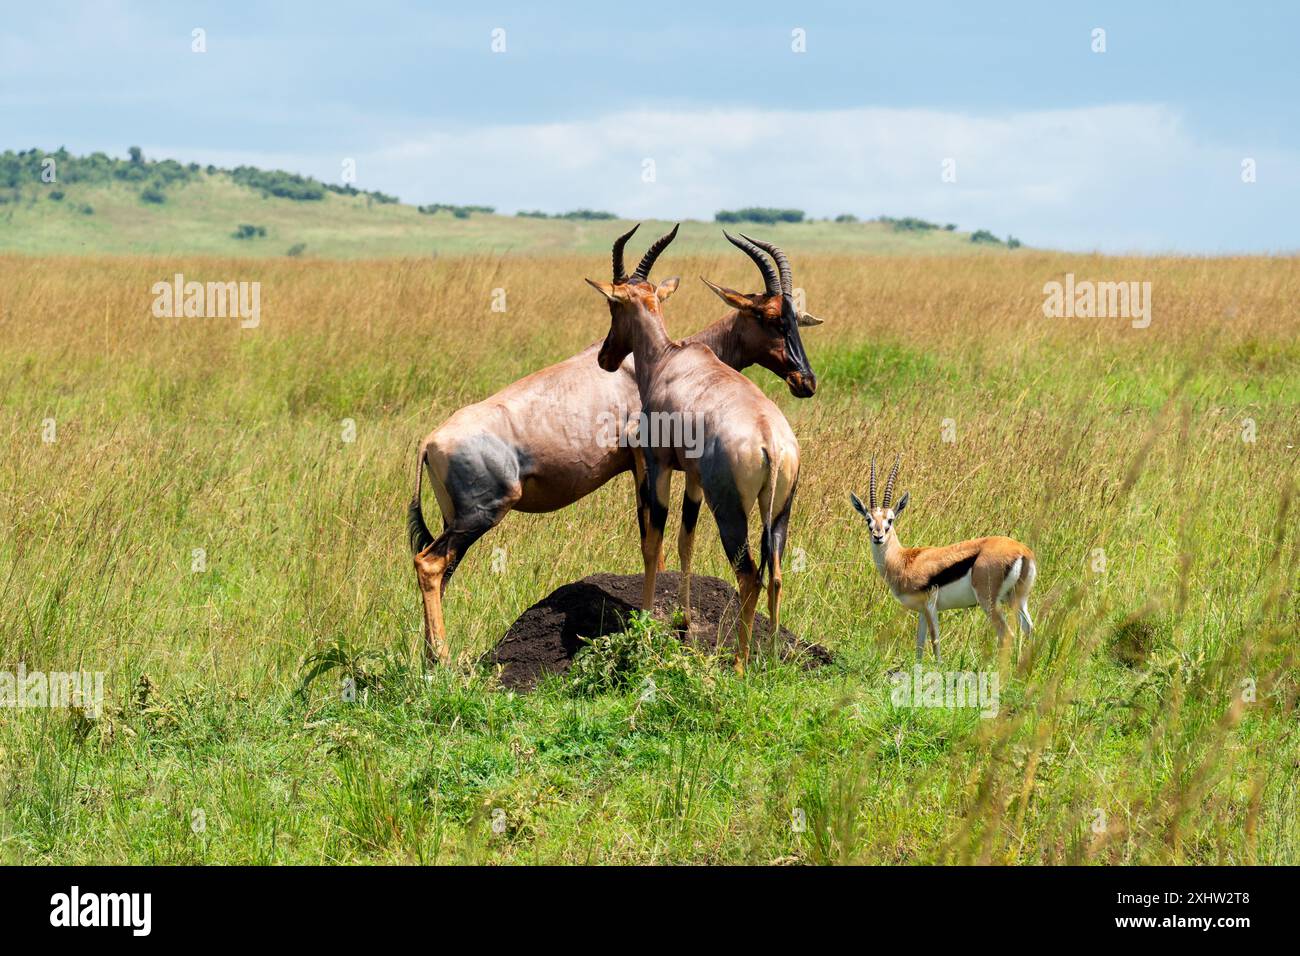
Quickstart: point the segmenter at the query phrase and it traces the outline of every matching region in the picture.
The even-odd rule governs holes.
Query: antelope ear
[[[909,493],[905,492],[895,506],[893,510],[896,517],[902,513],[909,500]]]
[[[604,296],[608,300],[612,302],[620,300],[615,291],[615,286],[609,283],[593,280],[588,278],[583,281],[585,281]]]
[[[749,296],[728,288],[719,286],[700,276],[701,280],[725,303],[733,308],[743,311],[752,311],[754,305]]]
[[[798,326],[803,327],[809,327],[823,324],[823,320],[814,316],[807,312],[801,312],[798,317]]]
[[[866,519],[870,521],[870,516],[868,510],[855,493],[851,493],[850,496],[853,507]]]
[[[680,281],[680,277],[672,277],[660,283],[656,290],[656,295],[660,302],[664,301],[672,295],[678,288]]]

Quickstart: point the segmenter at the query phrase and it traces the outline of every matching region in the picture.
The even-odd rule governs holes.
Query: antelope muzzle
[[[817,385],[815,374],[810,371],[806,372],[796,370],[790,373],[785,380],[792,395],[798,398],[809,398],[815,394]]]

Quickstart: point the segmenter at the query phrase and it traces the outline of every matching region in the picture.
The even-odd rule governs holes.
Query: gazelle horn
[[[901,461],[901,452],[897,457],[885,484],[882,507],[888,508],[890,504],[895,481],[897,477]]]
[[[875,510],[877,498],[876,495],[877,488],[876,477],[875,456],[873,455],[871,459],[870,481],[869,488],[869,501],[871,510]]]

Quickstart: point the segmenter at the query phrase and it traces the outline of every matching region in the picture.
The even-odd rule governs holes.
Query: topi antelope
[[[916,646],[917,662],[922,662],[928,629],[937,663],[940,659],[938,614],[942,610],[979,606],[984,610],[997,632],[999,648],[1004,644],[1009,629],[999,605],[1004,604],[1016,608],[1022,633],[1032,639],[1033,629],[1027,602],[1036,577],[1036,559],[1032,550],[1012,538],[996,536],[971,539],[947,546],[906,548],[901,545],[893,524],[909,502],[907,492],[891,507],[892,495],[902,456],[898,456],[887,479],[881,504],[877,507],[875,458],[871,461],[869,508],[854,494],[850,494],[853,506],[867,522],[871,533],[873,561],[898,602],[918,615]]]
[[[470,547],[514,510],[537,514],[564,508],[591,493],[619,474],[634,472],[639,498],[645,470],[640,448],[625,440],[601,441],[592,424],[613,418],[630,433],[642,409],[631,357],[614,376],[602,371],[596,360],[599,342],[575,356],[518,380],[485,400],[460,410],[420,442],[415,493],[408,508],[408,531],[424,608],[424,639],[428,660],[450,661],[442,607],[444,593],[453,572]],[[815,382],[801,348],[789,350],[785,330],[768,319],[780,294],[769,282],[767,294],[748,297],[746,303],[686,340],[710,348],[730,367],[741,370],[757,363],[785,380],[795,396],[811,395]],[[435,537],[424,520],[421,504],[422,479],[427,472],[443,517],[443,532]],[[628,283],[622,252],[637,227],[615,240],[612,258],[614,283]],[[634,274],[646,275],[657,253],[644,257]],[[798,324],[815,325],[822,321],[800,312]],[[638,528],[644,538],[646,517],[638,506]]]
[[[675,278],[654,286],[643,271],[623,282],[606,283],[587,280],[610,304],[611,326],[597,358],[602,369],[617,373],[629,353],[633,355],[642,408],[649,413],[696,420],[702,440],[694,456],[680,446],[646,448],[646,484],[649,524],[641,546],[645,572],[642,609],[653,609],[654,587],[667,513],[672,469],[682,470],[687,475],[679,551],[682,569],[679,602],[690,624],[690,571],[695,522],[703,499],[715,516],[725,553],[736,572],[741,600],[735,670],[743,675],[747,663],[754,615],[765,569],[768,574],[768,608],[773,638],[779,633],[781,561],[799,468],[799,445],[782,412],[753,383],[698,342],[671,341],[664,326],[661,303],[678,285]],[[817,384],[799,339],[800,316],[794,308],[786,264],[785,284],[753,242],[726,236],[757,263],[767,282],[767,297],[780,293],[779,302],[764,302],[764,318],[781,332],[786,354],[801,358],[797,377],[786,378],[794,394],[813,393]],[[755,568],[748,546],[748,516],[757,503],[762,527],[760,564]],[[739,311],[755,309],[757,299],[709,285]],[[652,246],[655,256],[676,237],[676,227]]]

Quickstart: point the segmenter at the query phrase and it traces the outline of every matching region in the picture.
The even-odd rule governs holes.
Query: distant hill
[[[385,257],[467,253],[592,254],[607,252],[612,237],[629,225],[607,213],[580,210],[554,217],[536,212],[499,216],[484,206],[407,205],[384,193],[325,183],[291,173],[240,167],[233,170],[145,158],[134,147],[128,160],[97,153],[79,158],[61,150],[49,154],[37,149],[0,154],[0,251],[30,254],[204,254],[254,257],[296,255],[333,258]],[[728,223],[728,230],[749,231],[802,252],[960,255],[1007,248],[988,233],[971,234],[912,219],[861,222],[843,221]],[[712,252],[726,248],[718,222],[698,223],[683,229],[676,246],[683,252]],[[647,221],[644,231],[649,236],[668,224]]]

